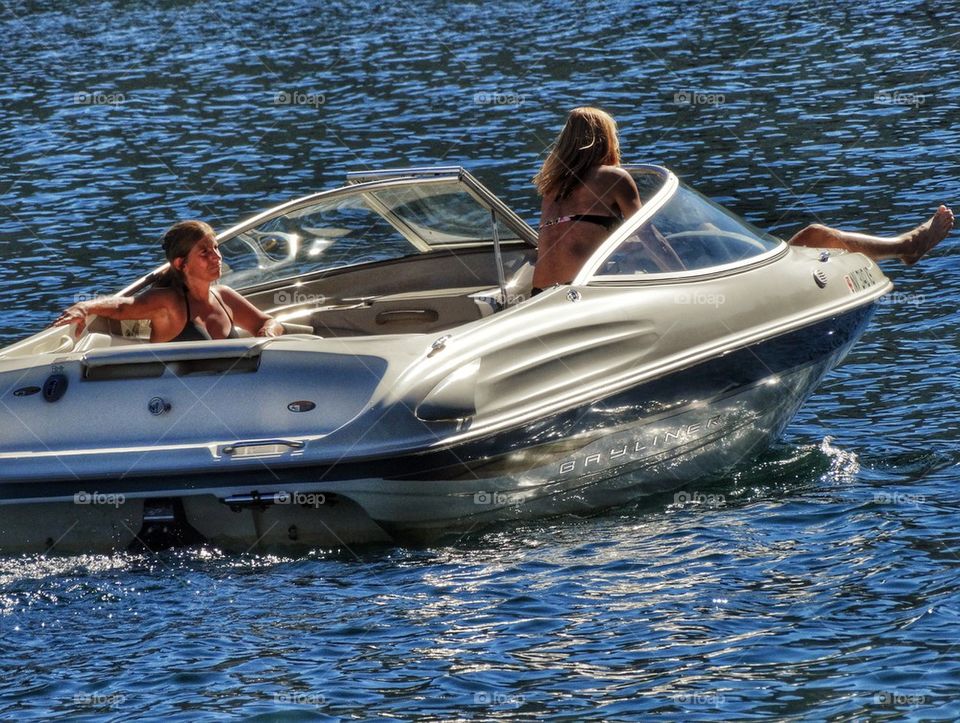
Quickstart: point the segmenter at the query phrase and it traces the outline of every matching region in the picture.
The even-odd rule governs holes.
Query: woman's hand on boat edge
[[[269,318],[260,328],[257,333],[257,337],[274,337],[282,335],[285,333],[282,323],[273,318]]]
[[[54,321],[50,327],[56,327],[70,325],[76,325],[75,335],[80,336],[85,328],[89,314],[86,302],[79,302],[64,310]]]

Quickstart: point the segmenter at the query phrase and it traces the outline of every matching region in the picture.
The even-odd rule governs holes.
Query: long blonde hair
[[[565,125],[533,182],[541,196],[554,195],[557,200],[565,198],[580,184],[591,169],[600,165],[618,165],[621,159],[615,120],[607,113],[595,107],[578,107],[569,112]]]

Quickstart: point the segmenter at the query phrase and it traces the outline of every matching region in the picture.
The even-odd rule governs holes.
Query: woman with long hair
[[[565,125],[539,172],[534,178],[534,184],[542,198],[538,253],[533,280],[533,294],[551,285],[570,283],[583,264],[618,225],[641,207],[639,192],[631,175],[620,167],[620,152],[616,123],[610,115],[598,108],[580,107],[570,111]]]
[[[542,198],[538,254],[533,280],[533,295],[552,285],[570,283],[583,265],[617,226],[641,207],[639,192],[631,175],[620,166],[620,151],[615,120],[608,114],[595,107],[578,107],[570,111],[563,129],[533,182]],[[909,265],[915,263],[945,237],[953,226],[954,216],[948,207],[942,205],[928,221],[898,236],[886,238],[844,231],[819,224],[807,226],[791,238],[789,243],[794,245],[841,249],[862,253],[874,259],[898,258]],[[683,268],[674,252],[652,228],[644,241],[653,262],[665,270]]]
[[[258,309],[234,290],[222,285],[212,288],[222,272],[222,259],[213,227],[202,221],[191,220],[176,223],[163,236],[163,249],[169,264],[164,274],[150,289],[136,297],[117,297],[80,302],[66,309],[55,322],[54,326],[75,324],[78,336],[86,326],[87,318],[94,315],[117,320],[146,319],[151,322],[150,342],[211,340],[238,337],[238,327],[258,336],[277,336],[284,333],[282,324]]]

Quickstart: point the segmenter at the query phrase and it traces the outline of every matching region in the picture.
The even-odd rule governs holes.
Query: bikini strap
[[[558,217],[554,219],[540,224],[539,228],[547,227],[567,222],[574,220],[574,216],[570,215]]]
[[[235,326],[234,318],[231,312],[224,303],[217,292],[212,289],[211,291],[226,314],[231,323],[231,327]]]

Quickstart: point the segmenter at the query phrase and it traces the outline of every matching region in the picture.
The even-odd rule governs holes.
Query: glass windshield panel
[[[236,288],[241,288],[314,271],[367,262],[397,258],[419,252],[417,248],[375,211],[371,209],[360,195],[350,195],[321,200],[315,204],[273,218],[220,243],[224,267],[222,282]]]
[[[220,247],[224,263],[223,283],[239,289],[317,271],[370,262],[394,259],[429,251],[434,247],[490,243],[494,237],[490,210],[482,205],[456,181],[440,183],[400,185],[330,197],[274,217],[253,228],[222,241]],[[518,235],[498,219],[499,239],[506,242],[517,240]]]
[[[426,243],[432,246],[444,246],[493,241],[493,224],[490,210],[480,204],[468,193],[458,186],[422,186],[408,185],[371,192],[369,196]],[[518,240],[518,235],[498,218],[498,232],[501,241]]]
[[[782,241],[761,231],[695,191],[681,184],[674,195],[656,214],[622,242],[606,259],[597,272],[597,276],[628,276],[642,274],[701,270],[738,262],[763,254],[777,247]]]

